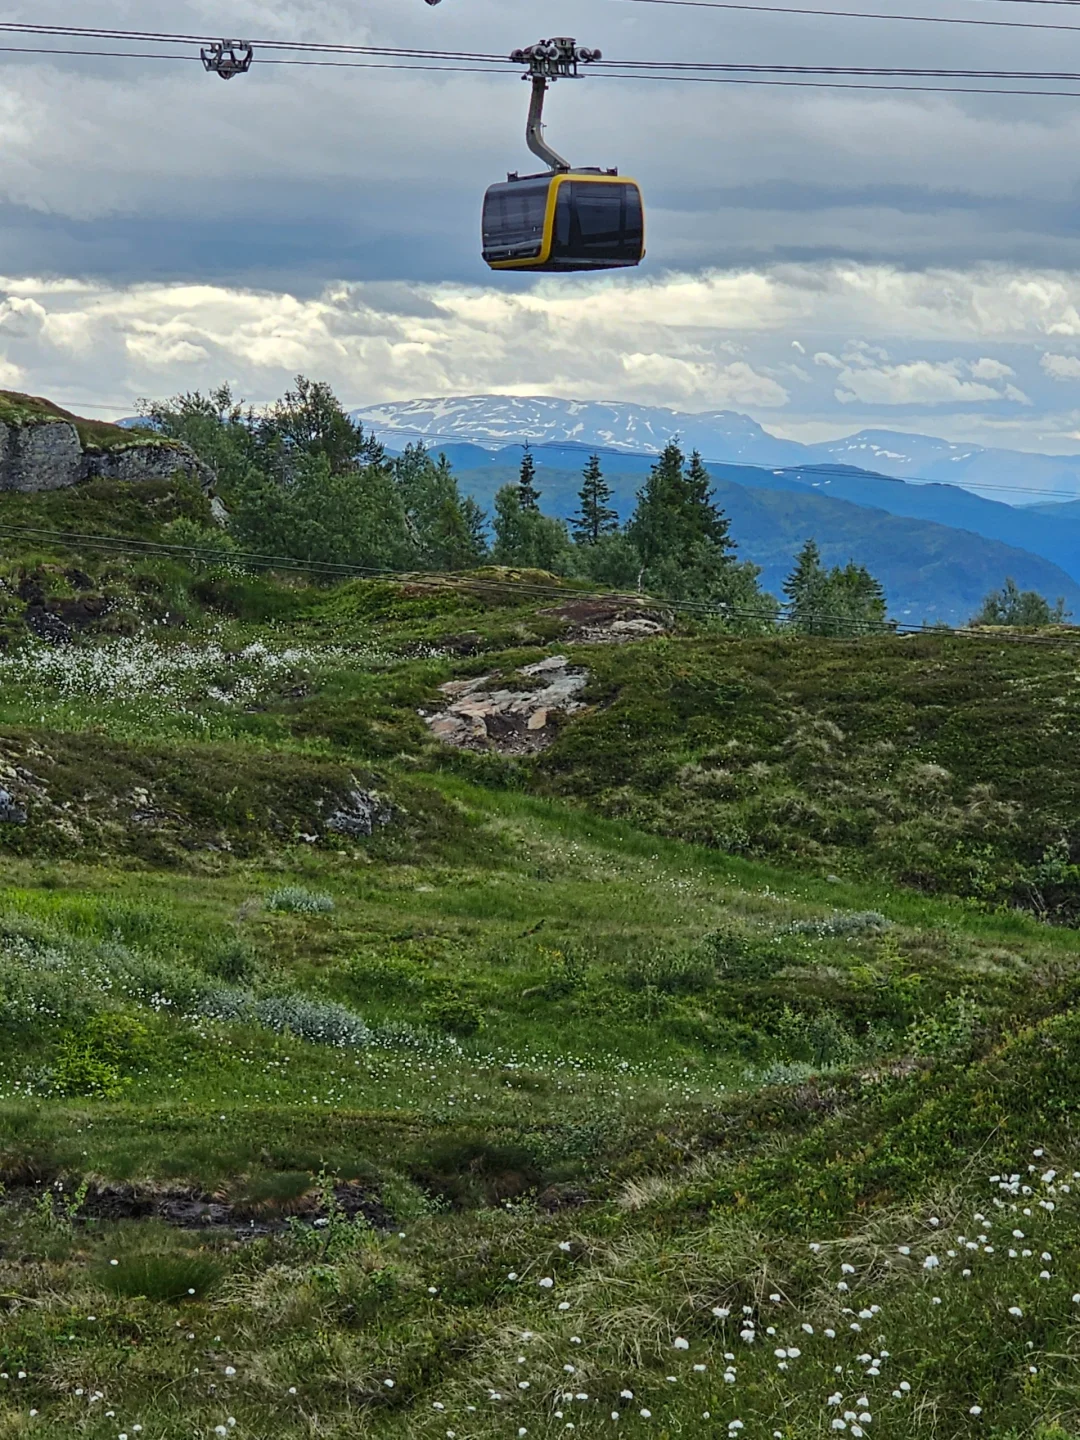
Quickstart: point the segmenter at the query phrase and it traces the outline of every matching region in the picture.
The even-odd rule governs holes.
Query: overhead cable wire
[[[169,558],[197,557],[202,561],[313,574],[328,578],[352,578],[406,583],[417,587],[443,589],[452,579],[478,590],[503,594],[508,590],[534,598],[647,605],[700,619],[740,618],[775,621],[792,607],[780,605],[777,610],[706,602],[676,601],[640,593],[590,591],[567,584],[557,585],[481,576],[466,572],[453,572],[441,575],[403,570],[308,561],[293,557],[268,555],[257,552],[229,551],[189,544],[178,545],[86,533],[0,523],[0,536],[50,541],[67,548],[85,547]],[[814,611],[806,620],[851,625],[852,636],[831,638],[860,638],[889,635],[944,635],[993,642],[1047,644],[1051,645],[1074,644],[1080,633],[1051,635],[1010,634],[973,627],[953,627],[903,622],[861,622],[838,612]]]
[[[416,71],[431,73],[512,74],[518,73],[508,68],[500,71],[486,67],[461,65],[436,65],[398,62],[313,60],[268,58],[254,61],[262,65],[286,65],[373,70]],[[94,51],[31,47],[0,46],[0,53],[69,56],[93,58],[145,59],[159,61],[200,63],[200,56],[129,51]]]
[[[1080,98],[1080,90],[939,84],[905,84],[858,81],[769,78],[757,75],[629,72],[608,70],[596,72],[604,78],[646,82],[757,86],[847,91],[934,94],[960,94],[1046,98]],[[503,67],[419,63],[286,58],[255,58],[253,66],[269,65],[434,73],[519,74],[503,62]],[[161,61],[198,62],[200,57],[149,52],[80,50],[59,48],[0,46],[0,53],[67,56],[85,58],[147,59]],[[1074,78],[1080,84],[1080,73]]]
[[[793,16],[936,24],[940,25],[1052,31],[1080,31],[1080,25],[1045,21],[999,20],[984,18],[821,8],[805,6],[777,5],[754,3],[750,0],[621,0],[619,2],[704,10],[747,12]]]
[[[762,64],[758,63],[619,59],[597,61],[589,70],[594,73],[616,70],[631,73],[832,76],[871,78],[990,79],[1080,83],[1080,72],[1065,70],[976,69],[967,67],[875,67],[863,66]],[[256,48],[308,53],[358,55],[370,58],[429,60],[439,63],[460,62],[508,66],[507,56],[481,52],[425,50],[417,48],[360,46],[327,43],[262,40],[245,42]],[[13,22],[0,22],[0,32],[173,44],[206,43],[206,37],[165,32],[17,24]]]

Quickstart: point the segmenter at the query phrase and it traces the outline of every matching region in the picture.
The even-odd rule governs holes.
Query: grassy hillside
[[[585,642],[602,608],[530,591],[533,575],[330,585],[5,539],[0,559],[0,1411],[0,1437],[429,1437],[433,1440],[576,1435],[1066,1439],[1080,1432],[1077,1140],[1078,990],[1075,653],[1071,640],[743,640],[692,626],[624,644]],[[520,667],[557,653],[589,672],[585,709],[557,720],[541,753],[443,747],[427,726],[447,682],[488,677],[479,696],[529,684]],[[77,500],[149,540],[203,499],[163,488],[138,515],[119,486]],[[0,497],[0,523],[26,522],[46,515],[24,497]],[[64,623],[64,641],[41,639],[42,614]]]
[[[151,444],[167,446],[172,443],[162,438],[151,429],[125,428],[102,421],[85,419],[74,414],[46,399],[9,391],[0,391],[0,423],[15,426],[25,426],[64,420],[75,425],[84,451],[104,451],[127,448],[136,444],[142,445]]]

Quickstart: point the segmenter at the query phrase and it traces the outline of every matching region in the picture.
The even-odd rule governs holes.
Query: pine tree
[[[599,456],[595,454],[589,458],[583,472],[583,483],[579,493],[579,510],[572,522],[574,540],[580,545],[596,546],[603,536],[618,531],[618,514],[609,504],[613,493],[603,477]]]
[[[678,600],[695,599],[731,606],[735,595],[742,609],[760,609],[766,604],[757,587],[757,569],[744,567],[736,560],[727,517],[714,503],[710,474],[696,451],[686,463],[677,440],[671,440],[656,461],[642,490],[627,532],[641,557],[644,583],[662,595]],[[760,596],[760,605],[752,603]]]
[[[540,494],[535,485],[535,461],[528,443],[526,442],[521,464],[519,483],[519,501],[522,511],[538,511]]]
[[[685,479],[687,513],[692,526],[699,531],[698,537],[726,551],[734,551],[735,547],[730,537],[730,523],[726,515],[715,506],[712,497],[712,479],[699,453],[696,449],[692,454],[686,470]]]

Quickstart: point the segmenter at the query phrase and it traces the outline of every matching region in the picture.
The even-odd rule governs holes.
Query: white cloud
[[[1050,353],[1044,353],[1039,363],[1043,371],[1052,378],[1060,381],[1080,379],[1080,358]]]
[[[226,379],[255,404],[272,399],[301,371],[329,381],[347,403],[469,393],[548,394],[586,400],[626,399],[687,409],[736,408],[776,415],[791,405],[789,386],[819,415],[863,407],[922,407],[944,416],[950,406],[987,405],[980,435],[986,437],[994,406],[1033,408],[1027,392],[1040,377],[1073,378],[1071,357],[1042,355],[1040,340],[1080,302],[1080,275],[985,270],[918,273],[844,263],[712,271],[659,277],[540,278],[531,286],[338,282],[311,296],[203,283],[119,285],[32,278],[0,280],[0,335],[8,384],[46,393],[78,410],[131,409],[135,397],[210,386]],[[814,362],[804,370],[792,364],[791,332],[797,327]],[[986,353],[988,339],[1007,355]]]
[[[958,361],[937,363],[924,360],[881,367],[846,368],[839,375],[835,397],[842,403],[861,402],[867,404],[934,406],[953,403],[967,403],[1000,399],[1000,393],[985,384],[964,378],[964,366]]]
[[[996,359],[985,357],[981,357],[970,365],[970,373],[976,380],[994,381],[1013,377],[1015,373],[1012,367]]]

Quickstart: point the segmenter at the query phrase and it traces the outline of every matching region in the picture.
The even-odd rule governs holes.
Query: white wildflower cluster
[[[541,1333],[525,1332],[515,1362],[517,1374],[462,1408],[441,1397],[433,1406],[439,1417],[461,1427],[438,1435],[469,1435],[469,1414],[496,1405],[525,1433],[660,1433],[752,1435],[781,1440],[795,1432],[867,1440],[886,1434],[911,1433],[919,1415],[958,1405],[972,1436],[993,1425],[993,1396],[979,1393],[941,1395],[923,1391],[889,1350],[888,1336],[898,1295],[895,1282],[877,1296],[882,1260],[869,1263],[864,1252],[843,1256],[843,1242],[811,1242],[825,1299],[808,1312],[780,1291],[764,1288],[757,1304],[711,1301],[669,1334],[658,1354],[669,1374],[638,1370],[613,1379],[609,1357],[591,1349],[605,1337],[564,1333],[554,1301],[565,1282],[560,1270],[523,1262],[504,1277],[511,1286],[527,1285],[546,1315]],[[926,1326],[956,1323],[947,1305],[971,1304],[975,1293],[964,1281],[978,1267],[999,1269],[1014,1260],[1028,1268],[1016,1290],[1026,1303],[1009,1304],[997,1285],[989,1290],[995,1325],[1005,1318],[1023,1333],[1030,1321],[1033,1283],[1049,1293],[1056,1282],[1053,1247],[1047,1236],[1061,1200],[1073,1186],[1058,1170],[1043,1164],[1021,1173],[991,1176],[992,1198],[984,1207],[944,1221],[938,1214],[926,1219],[924,1232],[895,1245],[885,1267],[905,1275],[904,1300],[926,1305]],[[1039,1374],[1031,1340],[1024,1378]],[[793,1432],[792,1418],[810,1403],[810,1413]],[[535,1409],[542,1395],[554,1395],[549,1411]],[[564,1240],[557,1248],[566,1257],[579,1248]],[[1080,1308],[1080,1288],[1069,1302]],[[553,1381],[551,1360],[560,1368]]]
[[[213,637],[204,643],[165,639],[157,634],[134,637],[111,637],[88,644],[56,646],[36,642],[0,655],[0,688],[16,690],[28,699],[149,700],[165,709],[187,702],[210,701],[229,706],[246,706],[264,697],[273,686],[297,674],[342,667],[374,669],[389,663],[390,657],[370,647],[290,646],[274,649],[260,641],[232,650]]]

